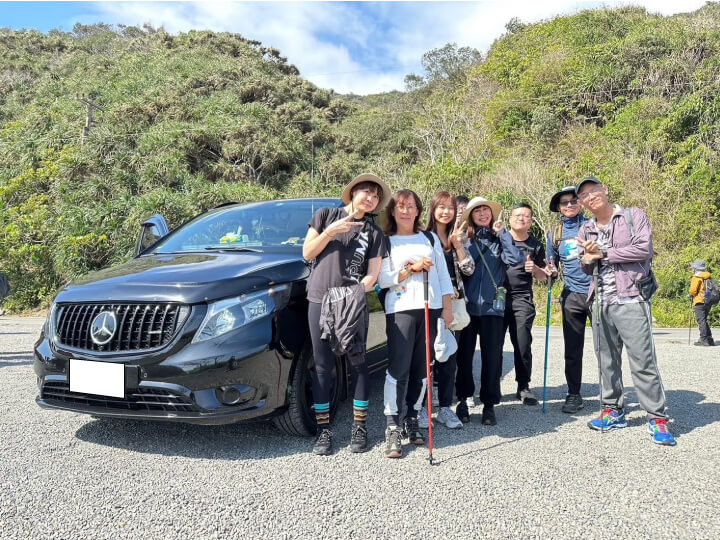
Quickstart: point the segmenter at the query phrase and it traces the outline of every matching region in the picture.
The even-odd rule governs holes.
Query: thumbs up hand
[[[527,255],[524,267],[526,272],[531,273],[535,267],[535,265],[530,256],[531,255]]]

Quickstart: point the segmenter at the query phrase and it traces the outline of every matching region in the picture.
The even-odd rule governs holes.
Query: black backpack
[[[703,280],[704,288],[705,289],[704,302],[706,306],[712,306],[716,304],[720,301],[720,290],[716,281],[711,278]]]
[[[382,288],[377,294],[380,302],[385,311],[385,301],[389,288]],[[420,230],[426,236],[430,243],[433,250],[435,245],[434,239],[434,235],[430,232],[424,230]],[[387,238],[387,244],[386,242],[387,252],[387,257],[390,257],[391,247],[391,243],[389,238]]]
[[[10,292],[11,292],[8,279],[6,275],[0,272],[0,301],[4,300],[5,298],[9,296]]]

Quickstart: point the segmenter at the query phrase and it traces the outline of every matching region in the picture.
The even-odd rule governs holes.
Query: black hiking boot
[[[385,436],[386,436],[385,456],[389,458],[402,458],[402,448],[401,433],[397,426],[389,426],[386,430]]]
[[[562,412],[569,414],[574,414],[580,411],[584,406],[582,398],[579,394],[568,394],[562,407]]]
[[[482,412],[482,425],[493,426],[497,425],[495,413],[493,405],[485,405]]]
[[[457,405],[455,413],[456,415],[462,423],[470,423],[470,417],[468,407],[465,399],[461,399]]]
[[[351,436],[350,451],[354,453],[360,453],[364,452],[368,450],[368,445],[367,430],[365,424],[357,424],[353,426]]]
[[[425,444],[425,439],[423,434],[419,428],[418,419],[415,417],[406,417],[403,423],[403,429],[402,436],[408,439],[409,443],[415,445],[421,445]]]
[[[328,428],[324,428],[319,431],[318,435],[314,444],[312,452],[316,455],[330,455],[332,452],[332,440],[333,432]]]

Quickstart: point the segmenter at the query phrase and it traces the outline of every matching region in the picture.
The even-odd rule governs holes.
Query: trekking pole
[[[691,330],[693,314],[693,309],[692,298],[691,301],[691,308],[689,316],[688,335],[688,345],[692,344],[691,343]]]
[[[424,300],[425,334],[426,352],[426,379],[428,415],[429,420],[428,425],[429,454],[428,459],[430,465],[434,465],[433,452],[433,436],[432,432],[433,428],[432,415],[432,389],[431,356],[429,310],[429,292],[428,271],[424,269],[423,274]]]
[[[601,311],[600,300],[600,294],[598,284],[598,275],[600,262],[596,261],[593,270],[594,294],[594,299],[595,317],[593,317],[594,335],[593,337],[595,348],[596,357],[598,362],[599,384],[599,398],[601,409],[600,422],[601,430],[601,434],[604,434],[603,414],[604,406],[602,400],[602,373],[600,347],[600,315]]]
[[[544,369],[543,398],[542,413],[546,413],[546,401],[547,379],[549,348],[549,334],[551,315],[552,287],[552,276],[548,275],[547,281],[548,287],[546,315],[545,347]]]

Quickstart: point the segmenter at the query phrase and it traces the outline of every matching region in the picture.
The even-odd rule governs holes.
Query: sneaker
[[[575,414],[584,407],[584,404],[582,398],[579,394],[567,394],[564,405],[562,407],[562,412],[569,414]]]
[[[368,450],[367,427],[363,424],[355,424],[352,429],[351,436],[350,451],[354,453],[361,453]]]
[[[410,444],[417,445],[421,445],[425,444],[425,439],[423,433],[419,430],[418,419],[414,417],[406,417],[403,423],[402,437],[408,439]]]
[[[402,458],[402,450],[401,433],[397,426],[389,426],[386,430],[385,434],[386,438],[385,456],[389,458]]]
[[[471,397],[466,398],[466,404],[468,408],[474,407],[476,406],[475,399],[473,396],[469,396]]]
[[[653,443],[670,446],[676,446],[676,441],[673,435],[667,430],[667,420],[663,418],[657,418],[655,419],[651,419],[648,424],[648,430],[652,436]]]
[[[453,411],[448,407],[440,407],[437,417],[437,421],[445,426],[450,429],[455,429],[462,428],[463,424]]]
[[[601,431],[623,428],[627,426],[627,421],[623,410],[617,410],[610,408],[605,408],[597,418],[590,420],[587,424],[591,429]]]
[[[481,421],[483,425],[492,426],[498,425],[497,423],[493,405],[485,405],[482,412],[482,416]]]
[[[418,424],[419,428],[424,429],[428,429],[429,425],[429,421],[427,408],[424,407],[419,411],[417,421],[418,419]]]
[[[524,405],[529,405],[533,406],[538,404],[538,400],[531,391],[527,388],[520,390],[516,393],[516,398],[522,401]]]
[[[711,344],[710,343],[706,341],[701,340],[694,342],[695,347],[696,346],[711,346]]]
[[[468,407],[466,400],[461,400],[456,407],[455,413],[456,415],[462,423],[470,423],[470,418],[469,414]]]
[[[325,429],[320,430],[313,447],[312,453],[316,455],[330,455],[332,452],[332,438],[333,434],[331,430],[327,428],[323,428]]]

